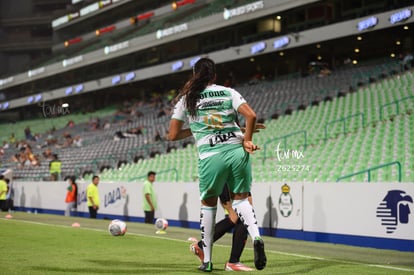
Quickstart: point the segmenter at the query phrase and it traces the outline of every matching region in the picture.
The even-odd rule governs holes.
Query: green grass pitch
[[[189,250],[188,236],[200,237],[199,230],[169,227],[165,235],[156,235],[154,225],[127,222],[128,230],[125,236],[115,238],[109,234],[107,228],[109,221],[44,214],[12,213],[13,218],[6,220],[4,211],[0,219],[0,252],[0,274],[159,274],[187,274],[202,273],[197,270],[200,261]],[[264,237],[268,263],[265,270],[250,272],[252,274],[401,274],[414,274],[414,253],[363,248],[340,245],[289,240],[278,238]],[[230,255],[231,234],[228,234],[215,244],[213,251],[214,274],[228,274],[223,268]],[[252,244],[249,239],[242,257],[242,263],[254,268]],[[74,222],[79,222],[80,227],[71,227]]]

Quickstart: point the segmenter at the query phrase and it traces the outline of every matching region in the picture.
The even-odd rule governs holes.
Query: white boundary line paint
[[[271,253],[276,254],[301,258],[335,262],[347,264],[358,265],[383,269],[387,269],[408,272],[414,272],[414,269],[404,268],[392,266],[373,264],[362,263],[349,261],[344,261],[319,257],[305,255],[293,253],[284,252],[271,250],[266,250],[267,253]],[[127,232],[128,235],[131,235],[143,237],[147,237],[159,239],[163,239],[178,242],[185,242],[189,243],[189,241],[187,240],[176,239],[163,236],[158,236],[148,235],[137,233]],[[13,221],[40,225],[53,226],[51,227],[71,228],[71,225],[62,225],[52,224],[41,222],[30,221],[22,220],[16,220],[14,219],[10,221]],[[94,231],[100,232],[107,231],[102,229],[83,227],[79,227],[78,229]],[[224,245],[216,244],[216,246],[225,247],[231,247],[228,245]],[[1,220],[5,220],[9,221],[11,219],[1,218]],[[254,250],[251,248],[244,248],[248,250]]]
[[[371,264],[367,264],[367,266],[382,268],[387,269],[399,270],[400,271],[413,272],[414,270],[412,269],[403,268],[388,266],[381,265]]]
[[[342,263],[347,264],[358,265],[388,269],[402,271],[410,272],[414,272],[414,269],[404,268],[392,266],[379,265],[375,264],[359,263],[360,262],[345,261],[334,259],[330,259],[318,257],[303,255],[299,254],[282,252],[278,251],[268,251],[271,253],[280,254],[282,255],[293,256],[301,258],[306,258],[324,261],[328,261]]]

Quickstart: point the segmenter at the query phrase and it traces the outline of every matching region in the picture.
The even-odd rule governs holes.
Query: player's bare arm
[[[175,119],[171,119],[170,123],[169,130],[167,137],[168,140],[173,141],[174,141],[186,138],[192,136],[191,130],[188,128],[182,129],[184,122],[180,120]]]

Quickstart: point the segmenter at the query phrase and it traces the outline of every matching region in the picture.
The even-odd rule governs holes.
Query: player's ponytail
[[[214,83],[216,76],[215,63],[210,59],[206,58],[202,58],[195,63],[193,70],[193,75],[191,79],[187,81],[180,93],[179,97],[185,96],[185,105],[191,117],[195,117],[197,112],[197,102],[199,98],[200,93],[210,84]]]

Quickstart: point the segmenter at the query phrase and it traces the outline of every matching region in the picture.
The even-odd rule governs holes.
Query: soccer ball
[[[127,227],[126,223],[120,220],[116,219],[114,220],[112,220],[109,225],[108,228],[109,233],[113,236],[121,236],[125,235],[126,231],[127,231]]]
[[[157,230],[161,230],[165,231],[168,227],[168,221],[166,219],[162,218],[158,218],[155,222],[155,227]]]

